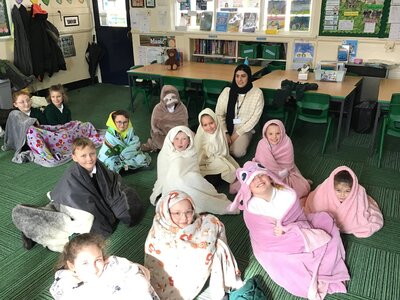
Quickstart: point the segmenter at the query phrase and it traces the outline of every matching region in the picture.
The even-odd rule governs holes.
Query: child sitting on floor
[[[111,113],[110,114],[106,124],[108,127],[105,137],[104,143],[99,152],[99,160],[103,162],[110,170],[119,173],[121,169],[127,170],[129,169],[133,170],[142,167],[146,167],[150,165],[151,159],[147,153],[143,153],[140,149],[140,142],[138,136],[135,135],[132,125],[130,121],[128,112],[122,110],[118,110]]]
[[[3,151],[14,150],[15,152],[12,161],[16,163],[22,163],[32,161],[40,165],[47,167],[54,167],[65,163],[71,160],[71,155],[72,143],[75,138],[82,137],[90,138],[97,146],[101,145],[103,140],[96,128],[89,122],[72,121],[66,124],[54,126],[50,125],[43,125],[45,118],[39,109],[32,108],[32,103],[29,93],[25,91],[18,91],[13,96],[14,105],[18,110],[11,111],[8,117],[7,122],[4,139]]]
[[[382,214],[375,200],[367,194],[365,188],[360,185],[354,172],[346,166],[342,166],[335,169],[326,180],[308,195],[305,205],[305,212],[311,212],[326,211],[333,216],[341,232],[355,235],[357,237],[368,237],[382,228],[384,222]]]
[[[143,216],[143,206],[135,190],[123,184],[119,175],[110,171],[100,162],[96,158],[96,149],[94,143],[86,138],[77,138],[73,144],[72,156],[75,163],[65,171],[63,176],[58,182],[52,191],[47,194],[50,202],[46,207],[34,207],[30,205],[17,205],[12,212],[13,223],[22,233],[24,247],[28,250],[32,248],[35,243],[39,243],[53,251],[61,252],[64,246],[68,241],[68,237],[75,233],[98,233],[105,237],[110,236],[116,228],[119,220],[130,226],[137,224]]]
[[[236,170],[240,166],[229,153],[229,147],[223,131],[219,123],[219,121],[215,113],[210,109],[206,107],[199,115],[199,126],[194,140],[199,159],[200,171],[205,178],[212,183],[217,182],[221,179],[231,184],[236,181]]]
[[[172,190],[184,190],[193,197],[196,207],[196,213],[208,212],[216,214],[238,214],[238,210],[231,212],[226,209],[231,203],[225,194],[219,193],[216,190],[208,181],[204,179],[200,173],[197,154],[194,144],[194,134],[187,126],[178,126],[171,129],[164,140],[164,144],[157,158],[157,180],[154,186],[150,199],[151,203],[155,206],[158,195],[165,195]]]
[[[228,245],[224,225],[219,219],[210,214],[196,214],[195,200],[182,191],[171,191],[159,199],[156,208],[156,214],[153,220],[153,224],[148,234],[145,245],[145,265],[151,272],[151,282],[161,299],[182,300],[195,299],[209,279],[210,298],[215,300],[224,299],[225,292],[242,287],[242,283],[236,261]]]
[[[46,118],[48,125],[58,125],[67,123],[72,120],[71,116],[71,112],[65,103],[69,100],[62,85],[60,84],[50,86],[49,91],[49,97],[48,99],[49,105],[47,105],[44,111],[44,114]]]
[[[287,135],[283,123],[279,120],[274,119],[267,122],[264,126],[262,132],[262,137],[257,146],[254,160],[262,164],[266,168],[276,174],[280,179],[283,182],[295,190],[299,198],[307,196],[310,190],[310,180],[305,179],[295,164],[294,157],[294,151],[292,141]]]
[[[32,101],[29,92],[25,90],[20,90],[22,91],[15,92],[13,95],[13,106],[17,108],[22,112],[26,114],[29,117],[37,119],[37,125],[45,125],[47,124],[45,116],[43,112],[38,108],[36,108],[32,107]]]
[[[142,145],[142,151],[157,151],[161,149],[165,138],[169,130],[174,127],[179,125],[188,126],[188,112],[186,106],[182,102],[178,90],[174,86],[168,85],[164,85],[160,94],[160,102],[153,108],[151,119],[151,136],[146,143]]]
[[[159,298],[150,284],[150,272],[142,265],[133,263],[125,258],[114,256],[107,257],[105,253],[105,241],[101,236],[94,234],[86,233],[75,237],[65,245],[56,270],[55,279],[50,289],[51,293],[55,300],[70,299],[132,299],[155,300]]]

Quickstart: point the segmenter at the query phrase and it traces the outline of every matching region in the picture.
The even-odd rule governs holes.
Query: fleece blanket
[[[192,223],[181,229],[173,221],[168,208],[185,199],[189,200],[195,209],[195,204],[187,194],[179,191],[173,191],[159,199],[156,208],[156,214],[151,228],[145,243],[145,266],[151,271],[151,283],[161,299],[187,300],[194,299],[201,290],[209,277],[212,299],[222,299],[225,293],[232,289],[236,289],[242,286],[239,270],[236,261],[227,244],[224,226],[216,217],[208,214],[204,215],[195,215]]]
[[[94,220],[91,231],[102,235],[106,237],[110,236],[116,227],[118,219],[129,226],[137,224],[143,216],[143,206],[139,197],[134,189],[123,184],[120,175],[108,170],[101,162],[97,161],[95,177],[97,182],[97,186],[93,182],[94,178],[91,178],[87,170],[75,163],[70,168],[65,171],[63,176],[49,194],[54,203],[63,205],[88,212],[94,216]]]
[[[98,279],[87,282],[82,282],[73,271],[66,269],[58,270],[55,275],[55,280],[50,288],[50,292],[55,300],[76,299],[130,299],[153,300],[160,300],[149,282],[150,278],[150,272],[144,267],[138,264],[133,263],[123,257],[112,256],[106,259],[105,265],[103,271]]]
[[[236,170],[240,166],[229,153],[229,147],[224,133],[216,115],[211,109],[207,108],[200,112],[198,117],[199,121],[199,126],[194,140],[199,159],[200,171],[203,176],[217,174],[221,174],[221,178],[230,184],[236,180]],[[214,133],[209,133],[204,130],[201,124],[201,119],[203,115],[208,115],[214,120],[216,128]]]
[[[52,125],[30,126],[27,132],[27,142],[35,158],[34,162],[46,167],[54,167],[65,163],[71,160],[72,156],[72,144],[75,139],[81,137],[90,138],[98,148],[102,143],[104,138],[100,134],[90,122],[71,121],[63,125]]]
[[[181,102],[178,90],[174,86],[168,85],[164,85],[160,94],[160,102],[154,107],[151,118],[151,136],[143,148],[154,151],[161,149],[165,138],[170,129],[176,126],[182,125],[183,126],[188,126],[188,112],[186,106]],[[170,104],[174,105],[174,109],[172,111],[167,109]],[[170,97],[171,93],[175,97]]]
[[[100,149],[98,158],[112,171],[119,173],[122,168],[127,168],[133,170],[142,167],[150,166],[151,158],[147,153],[143,153],[140,149],[140,142],[139,138],[134,131],[130,121],[127,129],[123,132],[119,131],[112,117],[113,112],[110,114],[106,124],[108,127],[105,137],[104,143]]]
[[[45,167],[52,167],[64,164],[71,160],[72,156],[72,144],[75,139],[79,137],[86,137],[92,140],[96,146],[100,146],[104,139],[90,122],[83,123],[79,121],[72,121],[63,125],[58,125],[54,126],[48,125],[35,126],[38,119],[28,117],[27,115],[18,110],[10,112],[6,127],[6,132],[4,141],[3,150],[14,150],[15,152],[12,162],[20,163],[32,161]],[[21,151],[26,143],[31,150],[25,151]]]
[[[310,299],[323,299],[327,293],[346,292],[345,281],[350,279],[345,262],[345,251],[341,240],[339,231],[330,215],[324,212],[312,214],[306,216],[301,208],[299,199],[294,191],[284,184],[271,172],[254,162],[247,162],[243,167],[237,171],[238,177],[242,185],[231,207],[238,207],[244,211],[244,220],[249,231],[251,243],[254,255],[259,262],[268,273],[272,280],[294,295]],[[278,203],[285,202],[286,210],[279,219],[264,215],[249,212],[249,202],[255,200],[251,193],[249,186],[254,177],[261,173],[268,175],[276,191],[275,201]],[[280,235],[274,235],[274,229],[278,225],[283,229],[284,233]]]
[[[263,135],[257,146],[254,160],[259,162],[271,171],[280,176],[282,181],[289,186],[294,189],[299,197],[300,198],[307,196],[310,191],[310,186],[306,179],[303,176],[295,164],[294,157],[294,151],[291,139],[287,135],[283,123],[279,120],[269,120],[264,126],[262,131]],[[270,144],[265,135],[267,129],[272,123],[279,127],[281,133],[279,142],[275,145]]]
[[[353,234],[358,237],[368,237],[382,228],[384,223],[383,216],[376,201],[366,193],[365,188],[358,183],[358,178],[352,170],[346,166],[340,166],[333,171],[328,178],[313,191],[308,195],[305,205],[305,210],[308,212],[326,211],[333,216],[339,229],[344,233]],[[334,185],[334,176],[339,172],[344,170],[349,172],[353,180],[353,185],[349,196],[341,203],[335,194]]]
[[[226,209],[231,202],[224,193],[218,193],[214,186],[204,179],[200,172],[197,154],[194,144],[194,134],[188,127],[182,126],[177,126],[169,131],[164,141],[164,144],[157,158],[157,180],[154,186],[150,199],[151,202],[154,206],[157,198],[160,194],[165,195],[174,190],[181,190],[189,194],[195,203],[197,213],[208,212],[218,214],[239,213],[238,210],[231,212]],[[182,151],[177,151],[172,143],[175,137],[181,130],[189,137],[190,143],[186,150]]]
[[[12,161],[16,163],[21,163],[25,162],[34,161],[35,157],[31,151],[21,151],[26,143],[26,133],[30,127],[37,123],[37,119],[31,118],[24,113],[18,110],[14,110],[9,113],[6,125],[4,139],[4,144],[2,147],[2,151],[14,150],[15,152]]]

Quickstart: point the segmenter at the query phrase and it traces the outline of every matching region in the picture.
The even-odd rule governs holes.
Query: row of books
[[[194,54],[217,55],[231,56],[235,56],[236,54],[236,41],[217,40],[197,39],[195,41]]]
[[[258,13],[249,13],[227,12],[217,12],[216,26],[215,30],[221,32],[239,32],[240,29],[243,32],[254,32],[257,30],[258,18]],[[200,18],[200,30],[207,31],[211,31],[212,24],[213,12],[206,11],[201,13]]]

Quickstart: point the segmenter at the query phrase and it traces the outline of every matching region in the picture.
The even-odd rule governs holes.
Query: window
[[[175,24],[176,26],[185,27],[190,30],[205,30],[207,31],[212,30],[214,6],[214,1],[200,0],[179,0],[176,4],[176,17]]]
[[[286,31],[297,32],[295,31],[304,32],[310,30],[311,8],[311,0],[266,0],[265,20],[264,24],[267,31]]]
[[[100,26],[118,27],[127,27],[126,12],[125,0],[97,0],[98,4],[99,16]]]
[[[267,33],[277,33],[277,31],[304,32],[310,31],[310,27],[312,0],[213,0],[209,1],[205,0],[177,0],[176,7],[175,25],[182,27],[183,30],[195,30],[225,32],[263,32],[268,29]]]

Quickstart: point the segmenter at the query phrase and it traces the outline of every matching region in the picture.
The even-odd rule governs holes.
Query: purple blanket
[[[326,212],[305,215],[297,199],[282,219],[280,223],[285,232],[282,236],[274,236],[274,228],[276,224],[276,220],[269,217],[252,214],[244,205],[244,219],[249,230],[254,255],[273,280],[289,292],[297,296],[312,299],[323,299],[327,293],[346,292],[346,288],[343,282],[350,279],[344,260],[345,252],[338,229],[333,220]]]
[[[63,164],[71,160],[72,150],[72,144],[75,139],[79,137],[86,137],[90,139],[95,143],[96,147],[100,146],[103,142],[103,138],[91,123],[87,122],[83,123],[79,121],[72,121],[62,125],[58,125],[54,126],[50,125],[43,125],[39,127],[30,126],[27,132],[27,142],[34,155],[34,162],[46,167],[51,167]]]

